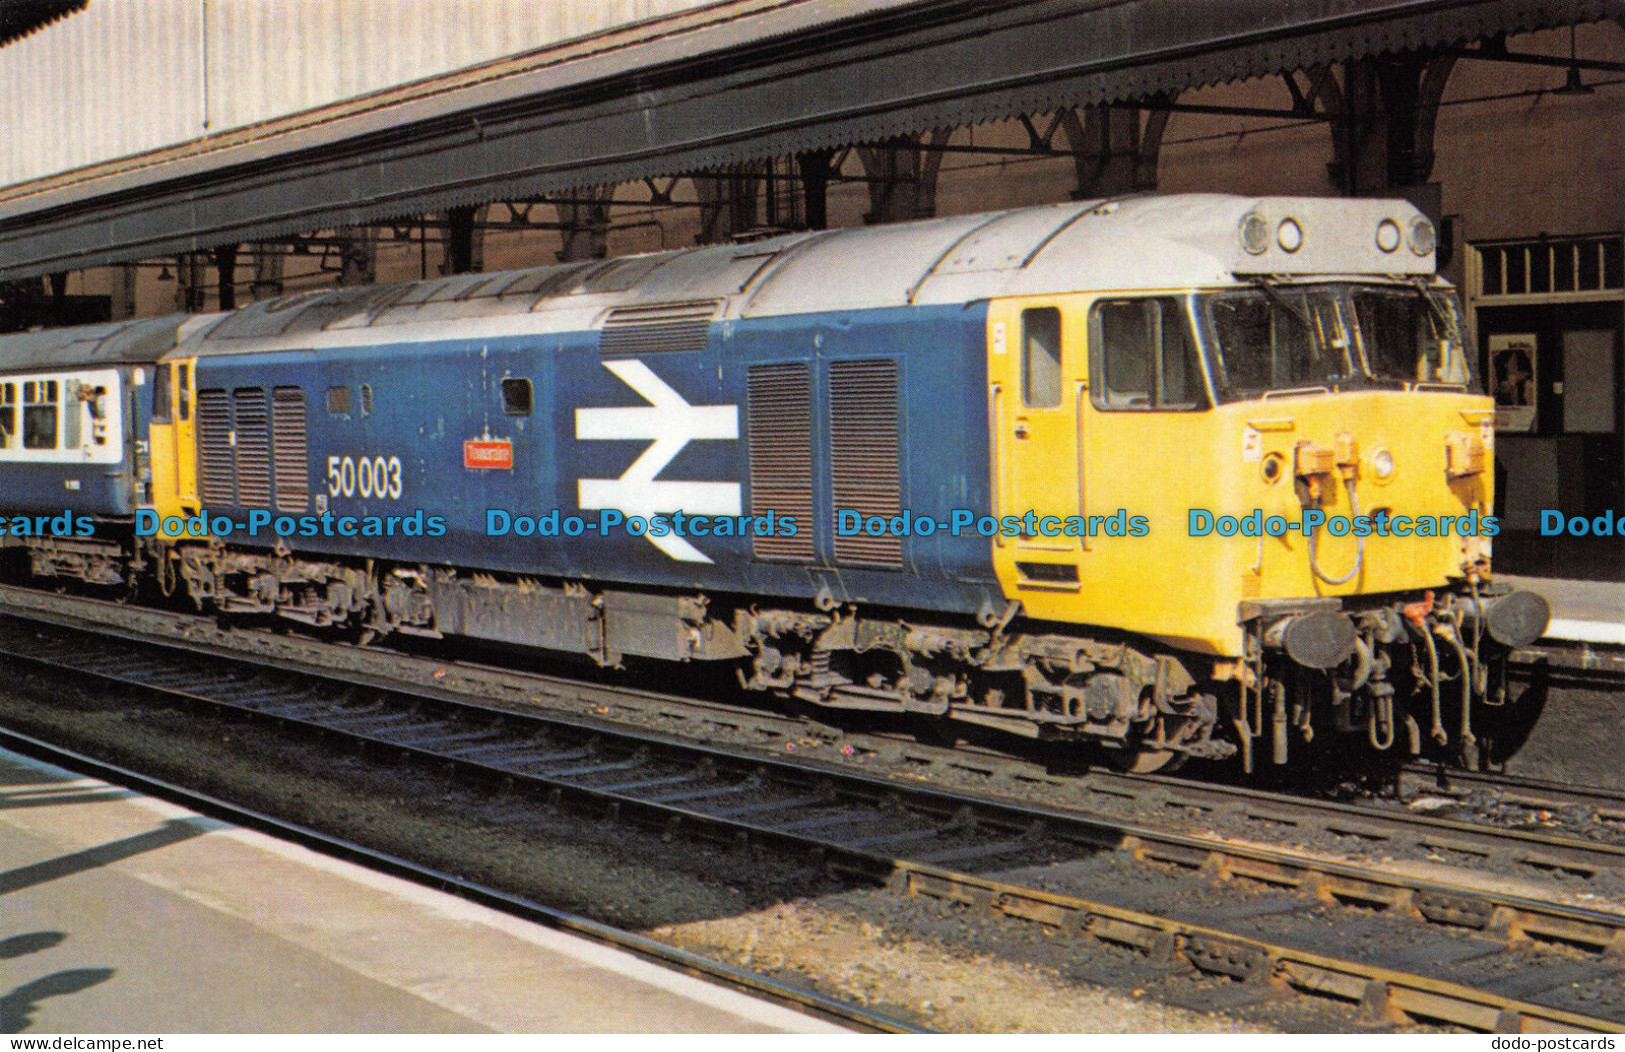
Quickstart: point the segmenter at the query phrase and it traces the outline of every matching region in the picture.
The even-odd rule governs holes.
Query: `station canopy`
[[[1481,38],[1625,17],[1623,0],[960,0],[746,0],[700,8],[687,16],[651,21],[171,148],[0,190],[0,279],[34,276],[507,199],[527,199],[579,188],[721,168],[732,164],[1079,106],[1154,97],[1192,88],[1394,52],[1461,46]]]

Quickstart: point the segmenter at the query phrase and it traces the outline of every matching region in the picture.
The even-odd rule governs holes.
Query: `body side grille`
[[[275,503],[277,511],[300,514],[309,508],[308,446],[304,389],[297,387],[278,387],[273,390],[272,417],[273,472],[275,486]]]
[[[829,371],[831,476],[834,511],[856,511],[865,519],[876,515],[888,520],[901,513],[898,366],[890,358],[832,361]],[[834,540],[835,559],[841,563],[899,569],[903,566],[901,537],[867,535],[841,536],[838,532]]]
[[[231,406],[229,394],[223,389],[205,389],[197,392],[197,427],[200,489],[204,507],[236,505],[235,460],[231,439]]]
[[[611,355],[697,351],[704,350],[708,343],[711,324],[723,302],[718,300],[701,300],[612,309],[604,321],[599,347],[602,354]]]
[[[812,483],[811,376],[807,362],[755,365],[748,369],[747,415],[750,480],[750,515],[763,516],[770,510],[777,516],[792,516],[796,519],[797,533],[789,537],[752,535],[752,552],[757,560],[810,561],[814,558],[814,516]]]
[[[236,462],[238,507],[269,510],[271,506],[271,462],[266,391],[262,388],[238,388],[233,393],[234,428],[236,435]]]

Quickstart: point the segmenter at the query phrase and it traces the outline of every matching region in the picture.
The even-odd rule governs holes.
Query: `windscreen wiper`
[[[1277,307],[1299,323],[1307,331],[1313,333],[1314,327],[1308,316],[1300,311],[1299,307],[1286,297],[1265,277],[1252,278],[1252,284],[1263,292],[1273,305]]]
[[[1441,337],[1449,339],[1454,327],[1452,320],[1436,298],[1425,276],[1415,275],[1410,278],[1410,282],[1426,305],[1438,325]]]

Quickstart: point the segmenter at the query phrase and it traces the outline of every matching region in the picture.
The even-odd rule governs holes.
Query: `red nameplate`
[[[478,470],[513,470],[513,451],[512,442],[505,440],[466,440],[463,445],[465,469]]]

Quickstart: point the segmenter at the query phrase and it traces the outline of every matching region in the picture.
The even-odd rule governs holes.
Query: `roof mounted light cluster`
[[[1252,208],[1241,217],[1237,230],[1240,246],[1248,256],[1259,257],[1278,252],[1286,256],[1315,257],[1312,264],[1306,259],[1294,262],[1313,267],[1339,259],[1353,266],[1362,255],[1368,260],[1367,270],[1390,269],[1413,273],[1419,264],[1426,265],[1437,248],[1437,236],[1434,224],[1401,201],[1347,200],[1297,198],[1276,200],[1292,210],[1285,214],[1264,208]],[[1391,263],[1380,267],[1376,260],[1393,256],[1407,245],[1418,264]],[[1365,216],[1358,226],[1349,222],[1362,212]],[[1363,236],[1358,232],[1361,226],[1373,233]]]

